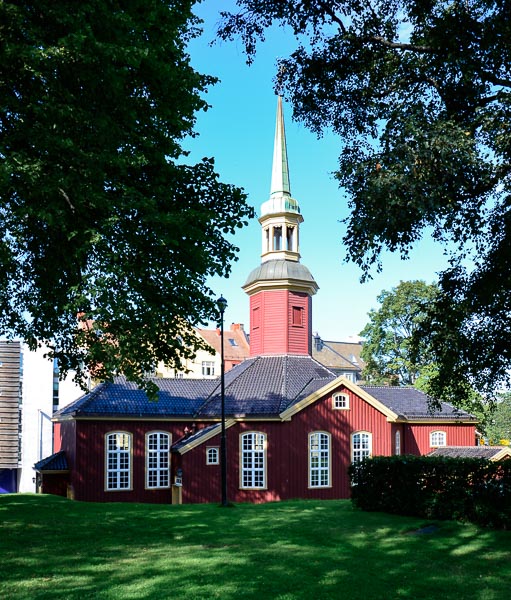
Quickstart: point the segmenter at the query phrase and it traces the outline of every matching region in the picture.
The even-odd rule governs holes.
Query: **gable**
[[[307,407],[331,394],[341,388],[347,389],[385,416],[389,422],[398,420],[398,415],[382,403],[354,383],[342,376],[330,381],[301,400],[293,404],[280,414],[281,420],[289,420],[295,415]]]

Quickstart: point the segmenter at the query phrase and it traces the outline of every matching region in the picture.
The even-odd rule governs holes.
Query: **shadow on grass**
[[[474,526],[448,522],[436,522],[438,529],[427,535],[405,535],[410,532],[431,525],[422,520],[354,510],[349,501],[294,501],[259,505],[237,504],[235,510],[225,510],[217,505],[194,505],[182,506],[80,503],[50,496],[0,495],[0,597],[19,599],[48,598],[61,599],[76,598],[141,599],[164,598],[277,598],[281,600],[300,598],[390,599],[399,598],[434,598],[441,592],[443,599],[498,600],[508,595],[511,583],[511,533],[478,529]]]

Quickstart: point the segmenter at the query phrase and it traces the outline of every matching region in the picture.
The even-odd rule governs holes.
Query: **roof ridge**
[[[323,344],[329,348],[332,352],[341,358],[349,363],[354,367],[360,366],[358,365],[357,365],[352,361],[336,350],[327,344],[329,343],[325,341],[323,341]]]

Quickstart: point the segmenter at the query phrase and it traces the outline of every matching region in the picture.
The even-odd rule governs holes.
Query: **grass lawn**
[[[435,530],[417,534],[418,529],[431,524],[418,519],[356,511],[349,501],[299,501],[221,508],[215,505],[189,505],[179,506],[116,504],[87,504],[45,495],[0,495],[0,598],[4,599],[160,599],[164,598],[201,599],[220,598],[224,600],[246,598],[290,600],[295,599],[379,599],[503,600],[511,597],[511,532],[484,530],[471,525],[439,521]]]

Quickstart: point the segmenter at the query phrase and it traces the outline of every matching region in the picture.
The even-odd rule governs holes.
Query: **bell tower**
[[[312,295],[319,289],[309,270],[300,263],[299,242],[299,227],[303,220],[298,203],[291,195],[282,100],[278,96],[270,197],[261,207],[260,223],[262,231],[262,242],[261,265],[251,272],[243,288],[250,298],[250,355],[311,354],[312,325],[311,320]]]

